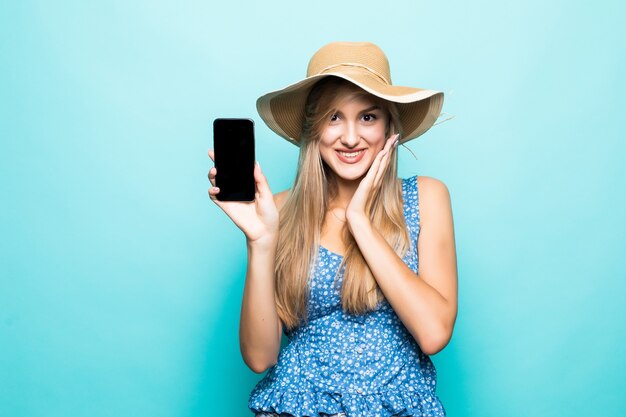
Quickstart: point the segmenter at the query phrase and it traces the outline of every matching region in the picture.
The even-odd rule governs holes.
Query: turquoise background
[[[433,358],[439,373],[438,393],[450,416],[622,416],[625,405],[624,298],[626,287],[624,120],[625,96],[624,2],[540,1],[411,2],[211,2],[181,1],[6,1],[0,7],[0,383],[0,416],[247,416],[248,394],[260,376],[247,369],[239,354],[238,324],[246,261],[244,237],[207,197],[211,124],[214,117],[253,117],[257,128],[257,156],[275,192],[289,187],[294,177],[297,149],[274,135],[261,121],[255,110],[256,97],[302,78],[309,58],[321,45],[334,40],[370,40],[380,45],[391,59],[393,82],[445,91],[444,111],[454,117],[408,145],[419,158],[400,148],[401,175],[429,175],[445,181],[452,195],[459,269],[459,314],[452,343]]]

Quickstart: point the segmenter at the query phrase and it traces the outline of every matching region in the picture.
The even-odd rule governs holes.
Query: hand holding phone
[[[216,118],[213,123],[214,135],[214,145],[215,167],[217,171],[215,179],[216,185],[220,190],[216,197],[220,201],[254,201],[255,193],[254,166],[255,162],[254,139],[254,125],[251,119],[240,119]]]
[[[247,119],[215,119],[214,124],[214,149],[209,151],[209,156],[213,161],[215,166],[210,169],[208,176],[213,187],[208,190],[211,198],[231,219],[246,236],[249,241],[259,245],[275,246],[279,227],[279,214],[270,188],[266,178],[263,174],[260,166],[255,164],[253,122]]]

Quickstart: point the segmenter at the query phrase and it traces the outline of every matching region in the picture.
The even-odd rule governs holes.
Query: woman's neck
[[[336,196],[332,199],[331,204],[331,208],[337,208],[346,209],[357,189],[359,185],[362,178],[355,180],[347,180],[340,178],[336,178],[336,184],[337,188]]]

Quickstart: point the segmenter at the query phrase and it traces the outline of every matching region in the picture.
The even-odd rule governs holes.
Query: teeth
[[[363,152],[363,150],[359,150],[361,151],[351,152],[350,153],[346,152],[338,151],[340,154],[346,157],[351,158],[356,156]]]

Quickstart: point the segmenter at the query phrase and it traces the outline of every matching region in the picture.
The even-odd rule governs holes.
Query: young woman
[[[256,373],[269,370],[250,395],[249,408],[258,416],[445,416],[445,410],[436,394],[436,371],[429,357],[443,349],[451,338],[457,313],[457,269],[450,197],[446,186],[434,177],[416,176],[403,180],[397,178],[397,145],[419,136],[432,126],[442,110],[443,94],[439,92],[391,85],[387,58],[377,46],[369,43],[332,43],[321,48],[309,62],[307,79],[259,98],[257,105],[260,115],[272,130],[301,148],[294,187],[273,196],[259,165],[255,166],[256,200],[251,203],[221,202],[216,200],[215,167],[209,171],[211,197],[247,236],[248,266],[241,311],[240,344],[243,360]],[[281,352],[280,348],[283,331],[290,341]]]

